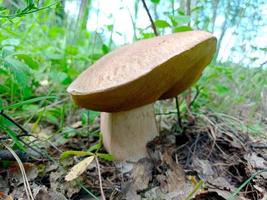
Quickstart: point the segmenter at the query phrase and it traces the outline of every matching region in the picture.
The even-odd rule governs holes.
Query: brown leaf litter
[[[267,168],[267,153],[266,140],[262,139],[258,140],[251,138],[248,134],[235,129],[218,117],[209,114],[201,117],[196,116],[195,123],[184,125],[186,128],[182,134],[176,134],[175,131],[170,131],[166,134],[168,127],[164,123],[164,135],[156,138],[147,145],[148,157],[140,160],[136,163],[118,163],[99,160],[99,166],[101,173],[102,189],[107,199],[165,199],[178,200],[183,199],[206,200],[227,200],[234,191],[257,171]],[[94,160],[78,178],[67,183],[64,179],[68,170],[85,158],[75,157],[62,162],[40,161],[36,163],[23,163],[26,171],[35,199],[60,199],[67,199],[80,200],[100,198],[100,180],[98,176],[98,168]],[[0,171],[0,199],[25,199],[25,193],[18,167],[11,165],[8,169]],[[234,199],[241,200],[247,199],[254,200],[267,200],[267,171],[255,176],[238,194]],[[98,140],[94,137],[89,140],[85,137],[81,138],[77,136],[58,147],[61,151],[67,149],[86,150]],[[48,152],[56,159],[60,153],[51,148]],[[95,195],[94,197],[86,192],[85,188]]]

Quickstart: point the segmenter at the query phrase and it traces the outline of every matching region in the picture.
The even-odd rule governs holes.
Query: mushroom
[[[159,134],[155,118],[153,103],[158,100],[170,98],[176,96],[192,85],[200,76],[205,66],[209,64],[216,49],[216,38],[209,33],[202,31],[191,31],[167,35],[139,41],[132,44],[120,48],[104,56],[94,64],[79,75],[72,83],[67,90],[71,95],[75,103],[82,107],[97,111],[101,111],[101,131],[105,148],[118,160],[128,160],[135,161],[142,157],[146,156],[146,144]]]

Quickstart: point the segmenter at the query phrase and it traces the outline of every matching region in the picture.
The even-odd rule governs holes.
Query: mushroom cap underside
[[[98,111],[109,112],[116,112],[128,110],[154,102],[159,99],[164,99],[173,97],[181,93],[193,84],[200,76],[205,66],[209,64],[216,49],[216,38],[209,33],[202,31],[191,31],[168,35],[140,41],[133,44],[122,47],[104,56],[94,64],[79,75],[68,88],[67,90],[71,95],[76,104],[82,107]]]

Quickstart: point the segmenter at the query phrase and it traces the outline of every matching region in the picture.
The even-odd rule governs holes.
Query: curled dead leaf
[[[66,182],[67,181],[71,181],[75,179],[81,175],[87,168],[92,162],[93,161],[95,157],[94,156],[90,156],[86,158],[78,163],[74,166],[73,166],[69,172],[65,177]]]

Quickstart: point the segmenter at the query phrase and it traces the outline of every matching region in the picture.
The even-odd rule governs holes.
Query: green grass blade
[[[83,151],[74,151],[70,150],[72,151],[67,151],[63,152],[60,156],[60,160],[63,160],[71,156],[90,156],[94,155],[94,153]]]
[[[240,186],[226,199],[229,200],[235,200],[235,196],[251,181],[254,177],[263,172],[267,172],[267,169],[263,169],[265,170],[261,170],[257,172],[256,172],[253,174],[252,174],[250,178],[249,178]]]
[[[2,128],[13,141],[16,145],[21,151],[26,152],[26,150],[24,146],[18,138],[15,132],[8,128]]]
[[[78,185],[86,192],[92,197],[96,200],[99,200],[99,198],[97,197],[91,192],[80,182],[78,182]]]
[[[190,192],[184,200],[190,200],[196,192],[200,189],[201,189],[201,188],[204,183],[205,182],[201,179],[196,185],[193,190],[193,191]]]
[[[5,110],[12,109],[20,107],[23,105],[27,104],[31,104],[39,101],[52,99],[56,99],[58,97],[54,96],[44,96],[40,97],[34,98],[27,100],[23,101],[18,103],[6,106],[0,109]]]

